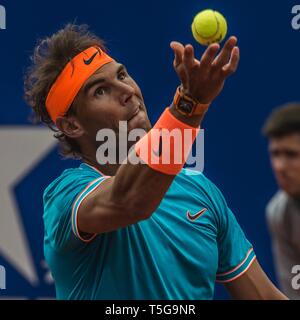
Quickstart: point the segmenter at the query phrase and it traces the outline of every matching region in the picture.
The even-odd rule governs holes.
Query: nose
[[[135,92],[133,87],[130,85],[125,83],[121,83],[119,86],[119,99],[122,106],[126,106],[131,99],[134,95]]]

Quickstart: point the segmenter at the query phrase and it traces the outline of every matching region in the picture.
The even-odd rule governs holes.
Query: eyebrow
[[[99,79],[95,79],[95,80],[90,82],[89,84],[88,82],[84,88],[84,94],[86,95],[92,87],[93,87],[98,84],[103,83],[107,80],[104,78],[97,78]],[[118,68],[116,72],[116,74],[117,74],[122,71],[127,69],[126,68],[122,63]]]

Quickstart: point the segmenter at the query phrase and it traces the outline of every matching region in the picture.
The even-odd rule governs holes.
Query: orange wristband
[[[154,170],[171,175],[177,175],[183,167],[191,150],[193,143],[201,127],[196,128],[188,125],[180,121],[171,114],[169,109],[167,107],[153,128],[143,137],[136,143],[135,148],[136,153],[143,161],[145,163]]]

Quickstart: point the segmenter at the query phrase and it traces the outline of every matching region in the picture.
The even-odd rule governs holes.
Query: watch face
[[[178,104],[178,108],[184,112],[184,113],[189,114],[191,113],[193,109],[193,105],[192,103],[182,99],[181,98]]]

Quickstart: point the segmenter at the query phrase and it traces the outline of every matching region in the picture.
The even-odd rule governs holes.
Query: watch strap
[[[173,103],[178,112],[186,116],[201,115],[203,115],[206,111],[210,105],[211,104],[203,104],[199,102],[199,101],[188,95],[183,93],[181,89],[181,86],[178,86],[173,100]],[[181,101],[186,102],[186,106],[189,106],[185,110],[179,105]]]

